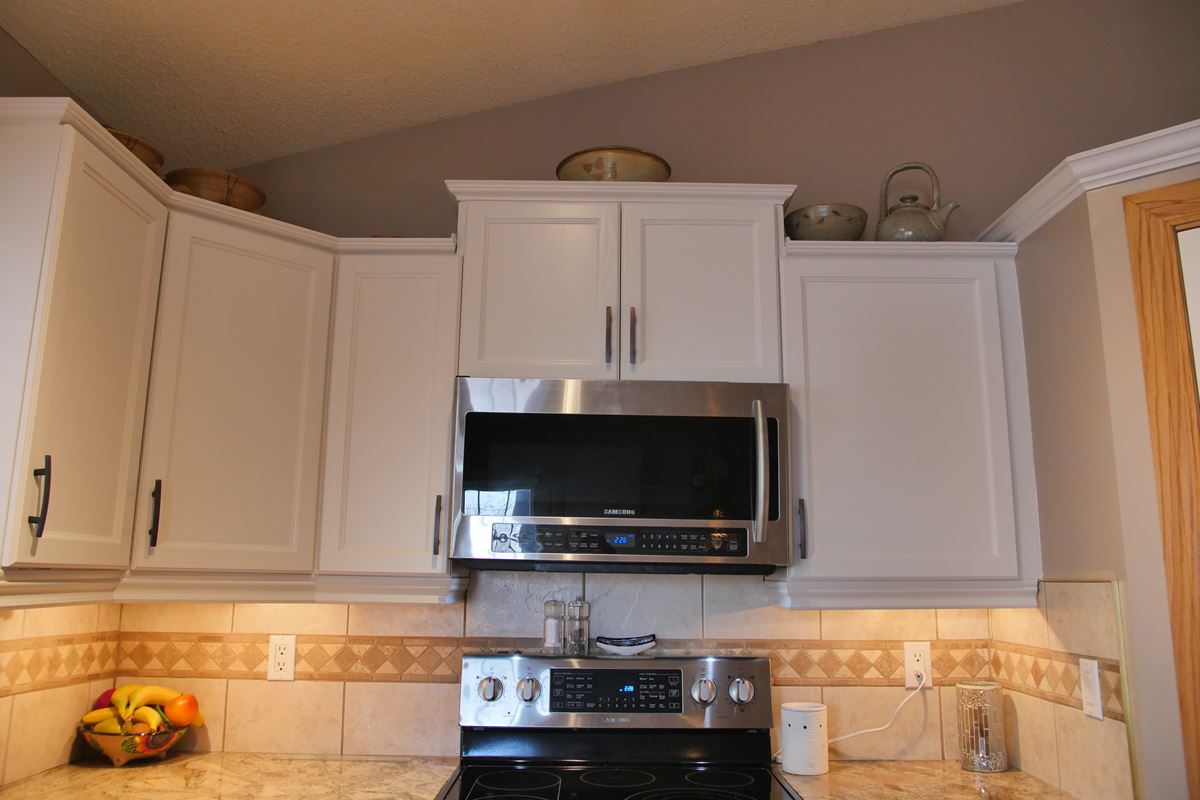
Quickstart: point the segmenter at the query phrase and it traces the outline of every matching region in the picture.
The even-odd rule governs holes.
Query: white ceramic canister
[[[827,709],[824,704],[811,702],[787,702],[782,704],[781,724],[782,768],[784,772],[800,775],[821,775],[828,772],[828,740]]]

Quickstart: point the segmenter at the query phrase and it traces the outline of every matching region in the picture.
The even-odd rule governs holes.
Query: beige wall
[[[636,145],[662,154],[674,167],[673,180],[797,183],[797,203],[840,201],[857,203],[876,216],[879,181],[891,166],[913,158],[931,162],[941,175],[945,198],[964,203],[951,219],[949,239],[971,239],[1066,155],[1200,117],[1200,5],[1192,0],[1033,0],[981,12],[658,75],[453,119],[247,167],[240,171],[264,184],[269,196],[265,214],[337,235],[443,236],[455,231],[455,207],[442,183],[446,178],[551,179],[559,158],[582,147],[614,143]],[[915,174],[906,185],[926,191]]]
[[[4,30],[0,27],[0,96],[18,96],[25,97],[48,96],[74,96],[70,89],[55,77]]]

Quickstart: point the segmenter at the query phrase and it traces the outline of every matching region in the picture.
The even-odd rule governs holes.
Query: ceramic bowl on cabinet
[[[787,214],[784,221],[787,236],[793,240],[852,241],[858,240],[865,229],[868,214],[863,208],[850,204],[835,203],[809,205],[792,211]]]

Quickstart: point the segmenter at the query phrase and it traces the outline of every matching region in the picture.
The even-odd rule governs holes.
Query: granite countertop
[[[91,800],[277,800],[318,797],[324,800],[432,800],[456,768],[457,759],[417,758],[386,760],[356,760],[213,753],[172,756],[162,761],[151,759],[116,768],[96,759],[56,768],[0,790],[0,800],[50,800],[87,797]],[[905,800],[909,798],[1021,798],[1025,800],[1062,800],[1070,796],[1022,772],[986,775],[964,772],[954,762],[930,761],[885,762],[832,762],[830,774],[816,777],[785,776],[804,800]]]

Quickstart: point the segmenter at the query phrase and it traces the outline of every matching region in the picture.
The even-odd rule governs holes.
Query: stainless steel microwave
[[[635,572],[696,572],[764,574],[791,562],[792,548],[787,493],[787,386],[776,384],[461,378],[457,382],[451,515],[454,538],[451,557],[470,568]]]

